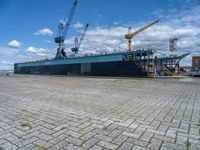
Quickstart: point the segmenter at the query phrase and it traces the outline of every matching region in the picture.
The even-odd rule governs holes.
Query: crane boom
[[[59,44],[65,43],[64,42],[65,38],[69,29],[71,23],[74,15],[76,6],[78,2],[77,0],[75,0],[75,1],[72,8],[71,9],[69,15],[67,19],[66,18],[61,21],[58,26],[58,35],[55,39],[55,43],[58,43],[60,47],[61,45]]]
[[[79,42],[78,43],[78,39],[76,36],[74,43],[75,41],[75,47],[71,49],[73,52],[78,53],[80,47],[84,38],[89,26],[89,24],[86,24],[86,25],[84,29],[82,34],[81,34]]]
[[[57,43],[59,46],[57,50],[56,59],[62,58],[66,56],[63,55],[65,55],[64,48],[64,42],[70,26],[73,19],[73,18],[75,11],[78,1],[79,0],[75,0],[73,5],[71,9],[70,8],[70,12],[69,15],[67,19],[65,18],[59,23],[58,28],[58,33],[56,38],[54,39],[55,43]]]
[[[80,38],[79,44],[78,47],[79,49],[81,45],[87,31],[89,26],[89,25],[88,23],[85,27],[83,32]]]
[[[138,34],[146,29],[159,22],[159,19],[146,26],[140,29],[133,33],[131,34],[134,36]]]
[[[65,26],[64,33],[64,38],[65,38],[68,32],[70,26],[73,19],[73,18],[75,11],[76,6],[78,2],[79,1],[75,0],[74,4],[70,11],[70,13],[68,17],[68,20]]]
[[[131,34],[131,29],[129,26],[129,30],[128,34],[125,35],[125,38],[128,39],[129,44],[129,48],[128,51],[132,51],[131,48],[131,46],[132,38],[143,31],[155,24],[159,22],[161,20],[159,19],[149,24],[142,28],[141,28],[138,30],[132,33]]]

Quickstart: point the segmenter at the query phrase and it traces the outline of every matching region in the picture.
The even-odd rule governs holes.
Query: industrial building
[[[193,56],[192,59],[192,66],[193,70],[200,70],[200,56]]]

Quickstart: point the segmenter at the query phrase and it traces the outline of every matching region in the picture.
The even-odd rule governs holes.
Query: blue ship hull
[[[132,61],[130,58],[140,57],[141,56],[145,56],[146,53],[142,52],[138,53],[124,53],[110,54],[94,56],[80,57],[70,58],[58,60],[54,59],[53,60],[39,61],[33,62],[19,63],[15,63],[14,66],[14,73],[17,74],[38,74],[59,75],[81,75],[102,76],[111,76],[142,77],[147,77],[147,72],[141,69],[132,58]],[[129,59],[126,57],[130,56],[131,55]]]
[[[138,68],[136,64],[132,61],[118,61],[116,62],[104,62],[100,63],[82,64],[74,64],[56,65],[36,66],[21,67],[19,70],[15,69],[15,74],[38,74],[57,75],[82,75],[101,76],[130,76],[135,76],[140,77],[138,76],[146,77],[147,75],[147,73],[142,71],[140,68]]]

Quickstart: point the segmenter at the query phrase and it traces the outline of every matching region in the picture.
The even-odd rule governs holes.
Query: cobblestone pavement
[[[180,82],[176,80],[155,79],[97,78],[63,77],[35,76],[18,76],[14,77],[0,77],[0,149],[9,150],[13,149],[26,150],[37,150],[41,149],[54,150],[60,149],[72,150],[70,149],[81,150],[87,149],[96,150],[106,149],[143,150],[157,149],[166,150],[174,149],[187,150],[196,150],[200,149],[200,83]]]

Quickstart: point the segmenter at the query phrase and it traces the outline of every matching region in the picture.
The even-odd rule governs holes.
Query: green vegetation
[[[66,127],[62,127],[61,130],[67,129],[66,128]]]
[[[200,126],[200,120],[199,118],[199,123],[195,125]]]
[[[189,150],[190,145],[191,147],[191,142],[187,141],[186,143],[185,141],[185,144],[187,148],[187,150]]]
[[[28,127],[30,129],[33,127],[28,123],[22,123],[21,126],[25,128]]]
[[[200,128],[199,130],[199,137],[200,135]],[[200,138],[199,139],[200,141]]]
[[[41,150],[47,150],[44,145],[42,145]]]

